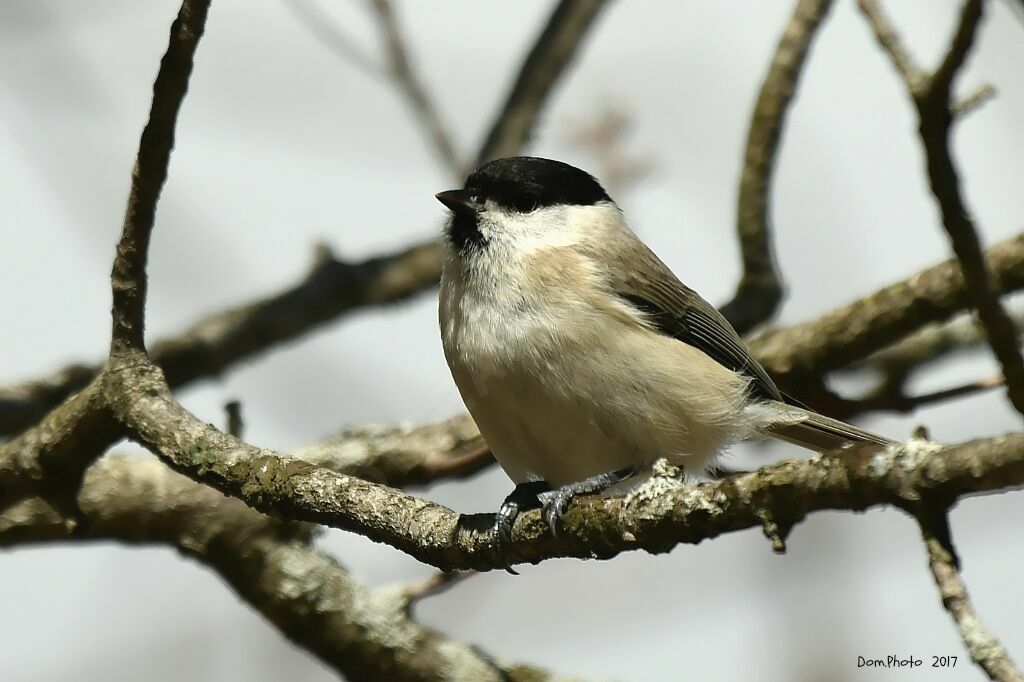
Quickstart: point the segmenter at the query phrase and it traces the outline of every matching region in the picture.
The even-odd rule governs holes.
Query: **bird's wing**
[[[606,273],[613,292],[646,315],[650,323],[661,332],[700,350],[725,367],[751,377],[753,392],[760,397],[785,402],[784,397],[763,367],[752,357],[739,336],[720,312],[691,289],[684,285],[660,259],[631,233],[620,245],[631,267],[628,271]]]

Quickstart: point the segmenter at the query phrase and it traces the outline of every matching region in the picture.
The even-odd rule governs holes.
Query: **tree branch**
[[[964,315],[944,323],[933,323],[923,327],[893,344],[871,355],[852,369],[876,370],[884,375],[887,382],[896,382],[902,384],[916,372],[956,354],[970,351],[985,341],[984,330],[973,317]],[[1024,310],[1014,314],[1014,323],[1018,331],[1024,327]]]
[[[884,288],[864,298],[834,310],[813,321],[781,329],[767,331],[752,340],[749,345],[754,355],[783,387],[798,395],[819,385],[821,374],[851,365],[886,347],[927,324],[946,320],[970,304],[959,262],[947,261],[920,272],[906,280]],[[998,293],[1004,294],[1024,287],[1024,233],[995,245],[986,252]]]
[[[469,415],[462,415],[439,422],[411,427],[366,426],[347,430],[328,440],[290,453],[295,458],[330,470],[355,476],[366,480],[403,488],[421,486],[443,479],[455,479],[469,477],[494,463],[494,459]]]
[[[199,379],[219,375],[229,368],[275,345],[296,339],[319,326],[360,308],[400,302],[436,284],[441,266],[441,251],[437,242],[431,241],[395,253],[350,263],[322,254],[304,279],[283,292],[208,316],[177,336],[159,341],[151,346],[150,355],[164,369],[171,386],[179,388]],[[15,433],[27,427],[89,381],[100,368],[76,364],[49,377],[0,390],[0,434]]]
[[[959,572],[959,561],[953,548],[947,515],[944,508],[939,511],[927,511],[917,514],[928,555],[929,566],[941,597],[943,605],[955,622],[965,646],[974,662],[983,670],[990,679],[1000,682],[1024,682],[1024,678],[1018,670],[1006,651],[978,617],[969,598],[965,584]]]
[[[153,86],[153,98],[148,121],[141,135],[121,237],[118,244],[111,277],[113,294],[113,316],[112,349],[143,349],[146,288],[146,258],[150,236],[155,220],[156,206],[166,177],[178,114],[187,89],[195,52],[204,29],[210,0],[184,0],[170,31],[170,41]]]
[[[934,323],[924,327],[850,368],[878,373],[881,377],[876,386],[861,398],[851,399],[833,396],[821,407],[831,416],[844,419],[870,411],[882,410],[887,411],[910,412],[923,406],[985,391],[1004,385],[1005,381],[1001,374],[922,394],[912,395],[907,394],[907,385],[912,377],[927,367],[940,362],[955,354],[969,351],[985,341],[984,332],[975,319],[964,316],[945,323]],[[1013,316],[1017,332],[1024,326],[1024,317],[1019,313]]]
[[[599,13],[607,4],[606,0],[560,0],[545,28],[528,54],[519,72],[518,77],[479,151],[474,165],[478,166],[493,159],[514,155],[527,144],[537,118],[551,91],[572,60]]]
[[[943,61],[933,74],[905,81],[919,117],[919,131],[925,152],[928,180],[941,212],[943,224],[962,269],[971,301],[985,330],[991,347],[1003,370],[1010,400],[1017,410],[1024,416],[1024,364],[1013,323],[1000,302],[982,253],[979,237],[961,193],[958,174],[949,148],[954,114],[951,91],[955,78],[971,49],[983,9],[983,0],[967,0],[964,4],[956,31]],[[860,0],[861,7],[900,74],[905,73],[900,61],[901,51],[894,48],[899,42],[887,19],[878,7],[868,0]],[[887,43],[882,35],[890,36]]]
[[[916,441],[883,453],[864,447],[817,460],[790,461],[746,475],[694,486],[659,476],[625,500],[580,500],[569,509],[566,540],[554,539],[536,511],[525,514],[517,525],[510,554],[514,562],[534,562],[557,556],[609,557],[626,550],[665,551],[679,542],[696,542],[726,532],[770,523],[780,537],[809,512],[821,509],[861,509],[880,504],[905,506],[935,497],[947,500],[963,494],[1024,485],[1024,438],[1022,434],[946,448]],[[135,440],[159,454],[168,464],[190,477],[238,498],[255,508],[290,518],[338,527],[390,545],[443,570],[505,568],[506,562],[490,543],[491,514],[462,518],[452,510],[387,487],[333,472],[241,442],[196,419],[174,400],[155,366],[136,362],[113,374],[120,381],[115,412]]]
[[[47,414],[40,422],[17,437],[0,445],[0,507],[28,494],[45,495],[56,494],[66,496],[79,488],[82,474],[88,465],[124,433],[116,424],[105,402],[101,375],[82,391],[70,397],[63,405]]]
[[[809,49],[816,33],[832,4],[832,0],[799,0],[780,40],[757,98],[748,133],[743,170],[740,178],[737,208],[737,233],[741,249],[743,274],[733,298],[720,309],[740,334],[744,334],[772,317],[782,302],[784,291],[773,252],[770,207],[771,182],[786,116],[796,90]]]
[[[82,511],[84,523],[63,514],[40,499],[29,500],[15,508],[0,511],[0,547],[57,540],[108,540],[144,544],[159,543],[173,546],[217,572],[239,595],[291,640],[349,679],[522,681],[529,682],[562,679],[535,667],[496,662],[473,646],[453,640],[412,620],[406,609],[408,601],[402,589],[368,590],[328,555],[314,548],[309,541],[314,529],[307,525],[284,522],[259,514],[237,501],[171,472],[159,462],[148,458],[107,456],[89,469],[76,501]]]
[[[314,38],[318,40],[331,52],[346,63],[355,67],[371,78],[385,80],[387,75],[382,67],[374,62],[357,44],[353,39],[340,28],[315,0],[285,0],[282,4],[309,32]]]
[[[153,344],[150,357],[164,369],[170,386],[176,389],[202,378],[218,375],[232,366],[277,344],[300,336],[316,326],[367,304],[385,304],[411,296],[436,282],[440,267],[440,248],[433,242],[403,252],[351,265],[329,258],[323,259],[303,281],[281,294],[207,317],[182,334]],[[805,324],[767,331],[749,343],[755,355],[787,389],[800,394],[817,387],[820,374],[851,365],[929,323],[946,320],[969,305],[959,267],[946,261]],[[15,433],[31,425],[93,377],[100,368],[74,365],[47,378],[0,389],[0,435]],[[1002,294],[1024,288],[1024,234],[992,246],[985,254]]]
[[[275,345],[298,338],[318,326],[362,307],[400,302],[436,285],[441,272],[441,248],[433,239],[396,252],[349,264],[322,253],[310,273],[300,282],[281,293],[208,316],[180,335],[151,345],[150,356],[164,369],[171,386],[178,388],[200,378],[218,375],[232,366]],[[563,0],[522,66],[511,95],[493,123],[488,139],[476,157],[482,162],[497,156],[514,154],[522,147],[549,93],[568,65],[604,0]],[[26,429],[91,380],[100,369],[78,363],[51,376],[0,389],[0,435],[10,435]]]
[[[451,137],[426,89],[414,71],[390,0],[372,0],[372,6],[387,48],[392,79],[406,98],[432,143],[434,151],[444,166],[452,175],[461,180],[464,173],[463,164],[455,148]]]

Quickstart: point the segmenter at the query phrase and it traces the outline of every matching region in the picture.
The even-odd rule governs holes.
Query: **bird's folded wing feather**
[[[647,316],[649,323],[663,333],[700,350],[725,367],[751,377],[754,394],[762,398],[784,401],[784,397],[763,367],[752,357],[739,336],[720,312],[691,289],[684,285],[660,259],[635,237],[623,245],[634,252],[626,259],[632,269],[607,273],[612,291]]]

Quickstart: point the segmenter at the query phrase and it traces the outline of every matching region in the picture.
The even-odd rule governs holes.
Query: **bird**
[[[524,156],[493,160],[472,171],[461,188],[435,194],[451,214],[443,229],[443,263],[439,294],[439,323],[444,354],[459,393],[492,453],[515,486],[498,511],[492,531],[499,551],[509,546],[513,524],[523,510],[540,507],[552,532],[558,535],[566,509],[576,495],[597,493],[644,472],[662,457],[698,478],[714,468],[731,444],[770,436],[820,453],[859,442],[885,446],[895,441],[812,411],[782,393],[724,316],[671,271],[629,227],[622,211],[592,175],[565,162]]]

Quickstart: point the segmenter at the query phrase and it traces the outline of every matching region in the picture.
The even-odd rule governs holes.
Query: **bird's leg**
[[[602,492],[614,485],[625,480],[636,473],[636,468],[628,467],[615,471],[596,475],[576,482],[570,483],[553,490],[537,495],[542,503],[543,515],[553,534],[559,536],[562,525],[562,517],[575,496]]]
[[[551,490],[550,486],[543,480],[516,484],[515,489],[505,498],[497,513],[492,531],[493,540],[499,554],[504,558],[506,549],[511,542],[511,534],[514,523],[521,512],[541,507],[540,494]],[[509,572],[515,574],[511,567],[505,567]]]

